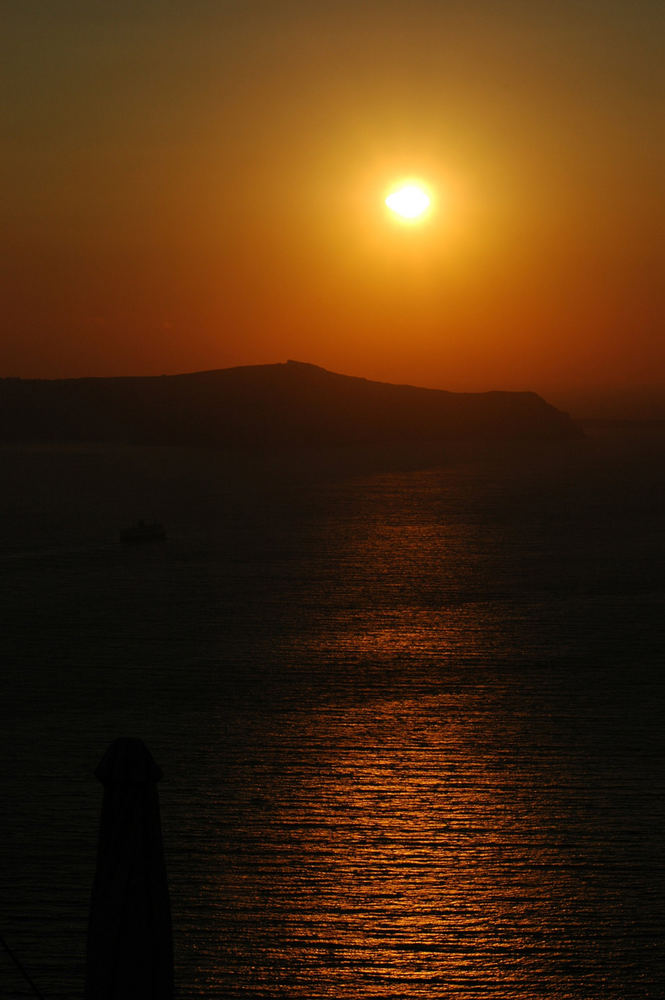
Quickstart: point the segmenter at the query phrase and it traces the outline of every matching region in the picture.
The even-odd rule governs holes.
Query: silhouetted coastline
[[[0,379],[0,440],[7,442],[90,441],[136,444],[203,445],[237,450],[412,443],[469,440],[531,439],[562,439],[583,436],[580,427],[567,415],[531,392],[458,393],[384,383],[333,373],[312,365],[292,361],[282,364],[240,367],[181,375],[51,380]]]

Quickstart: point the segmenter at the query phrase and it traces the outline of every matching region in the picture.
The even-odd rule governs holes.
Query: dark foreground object
[[[95,772],[104,787],[96,873],[93,888],[88,932],[85,998],[91,1000],[169,1000],[173,997],[173,957],[170,909],[160,821],[157,784],[162,774],[142,740],[125,738],[114,741],[106,752]]]

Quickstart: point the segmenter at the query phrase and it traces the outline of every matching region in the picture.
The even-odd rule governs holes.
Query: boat
[[[166,540],[166,532],[163,525],[159,522],[147,522],[141,519],[136,522],[123,531],[120,536],[121,542],[132,544],[147,542],[162,541]]]

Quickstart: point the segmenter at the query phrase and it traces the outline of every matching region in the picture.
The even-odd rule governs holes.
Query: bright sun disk
[[[422,215],[430,205],[430,198],[422,188],[414,184],[407,184],[392,192],[385,200],[385,204],[395,213],[405,219],[414,219]]]

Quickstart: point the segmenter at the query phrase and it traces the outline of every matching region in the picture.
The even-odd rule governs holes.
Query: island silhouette
[[[206,445],[234,449],[386,444],[430,441],[520,439],[556,439],[580,436],[582,431],[570,417],[533,392],[494,391],[479,393],[461,393],[380,382],[331,372],[312,364],[292,360],[285,363],[238,367],[176,375],[85,378],[49,380],[8,378],[0,380],[0,440],[7,442],[110,442],[131,444]]]

